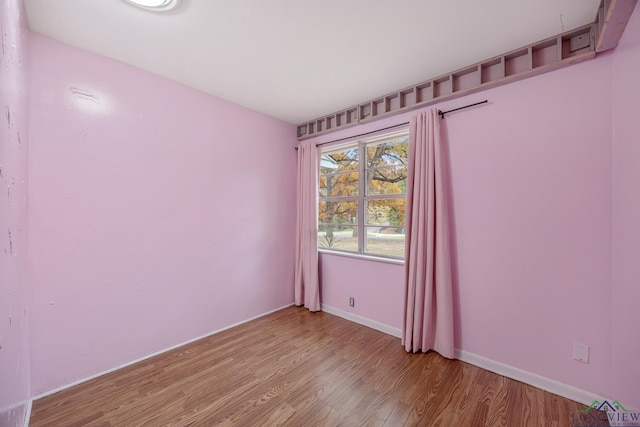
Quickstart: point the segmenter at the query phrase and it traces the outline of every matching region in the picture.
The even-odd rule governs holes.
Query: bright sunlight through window
[[[408,136],[406,132],[380,138],[365,140],[338,148],[333,147],[323,150],[321,156],[319,187],[318,245],[320,249],[400,259],[404,259],[405,239],[406,185],[408,148]]]

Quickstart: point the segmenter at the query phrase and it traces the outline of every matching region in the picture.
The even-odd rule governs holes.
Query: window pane
[[[406,165],[408,157],[408,136],[406,136],[375,144],[368,144],[366,149],[367,153],[367,167],[369,168],[383,166]]]
[[[320,182],[320,188],[319,193],[320,197],[341,197],[358,196],[358,172],[352,172],[350,173],[334,175],[321,175],[319,180]]]
[[[357,211],[358,201],[319,201],[319,223],[338,224],[357,224]]]
[[[367,195],[388,194],[402,194],[406,193],[406,187],[407,167],[403,165],[404,166],[393,166],[380,168],[367,171]]]
[[[408,135],[403,136],[395,136],[361,141],[339,149],[323,151],[320,161],[318,220],[318,247],[341,251],[403,259],[405,241],[404,237],[408,152]]]
[[[357,146],[353,148],[333,153],[322,154],[320,164],[320,174],[327,174],[352,171],[358,171],[358,151]]]
[[[353,226],[322,224],[318,226],[318,248],[326,248],[356,252],[358,252],[358,247],[357,228]]]
[[[403,227],[376,227],[366,226],[365,252],[369,254],[389,256],[403,258],[405,251],[405,231]]]
[[[367,202],[366,215],[366,224],[369,225],[392,226],[405,226],[406,198],[394,198],[392,199],[372,199]]]

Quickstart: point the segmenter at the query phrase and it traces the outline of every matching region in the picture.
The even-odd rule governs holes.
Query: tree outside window
[[[390,137],[358,142],[338,150],[324,150],[321,157],[319,188],[318,248],[324,249],[398,258],[404,257],[404,232],[406,205],[406,179],[408,151],[408,136],[404,134]]]

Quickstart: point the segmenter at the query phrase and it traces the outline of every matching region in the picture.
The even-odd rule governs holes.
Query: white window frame
[[[358,149],[358,196],[318,197],[318,203],[325,201],[357,201],[357,221],[358,251],[353,251],[318,246],[318,252],[375,260],[386,261],[396,263],[404,263],[404,257],[372,253],[366,253],[366,207],[369,200],[394,199],[406,199],[406,193],[396,194],[384,194],[366,195],[367,172],[377,168],[368,168],[366,148],[369,145],[403,137],[408,137],[409,131],[406,127],[405,129],[392,133],[350,142],[345,144],[335,145],[321,149],[320,156],[336,152],[339,152],[354,148]],[[317,176],[321,176],[319,168]],[[322,224],[318,222],[317,226]]]

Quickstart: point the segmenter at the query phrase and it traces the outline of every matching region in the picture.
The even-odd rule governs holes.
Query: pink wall
[[[330,254],[320,254],[320,260],[321,280],[323,285],[321,291],[321,297],[322,303],[381,323],[397,329],[402,327],[403,282],[404,266],[382,262],[356,259],[348,257]],[[354,308],[349,306],[349,300],[352,296],[355,300]]]
[[[10,111],[12,125],[0,119],[0,187],[10,186],[12,198],[0,198],[0,402],[0,425],[20,424],[24,408],[2,411],[29,398],[29,376],[34,396],[292,302],[292,283],[295,144],[294,127],[122,64],[36,36],[29,37],[31,90],[29,127],[26,122],[26,63],[23,59],[27,38],[19,0],[8,0],[0,12],[6,51],[0,62],[2,81],[0,100]],[[635,115],[640,97],[640,14],[637,9],[618,50],[583,64],[436,106],[444,109],[487,98],[489,105],[448,116],[457,266],[457,348],[616,399],[634,408],[640,407],[637,329],[640,271],[635,254],[640,253],[640,199],[635,197],[640,175],[639,129]],[[401,327],[403,266],[322,254],[323,303],[397,328]],[[404,122],[407,114],[314,139],[319,142]],[[31,298],[28,308],[25,275],[27,180],[29,184],[29,262]],[[591,345],[591,364],[570,360],[573,341]],[[356,297],[356,307],[348,307],[348,297]],[[27,339],[30,332],[31,374]],[[30,146],[27,172],[27,133]]]
[[[640,410],[640,342],[639,338],[640,320],[640,260],[640,123],[638,115],[640,111],[640,7],[636,6],[635,10],[613,58],[614,77],[613,82],[614,103],[613,108],[614,131],[613,150],[613,166],[614,170],[613,187],[613,259],[612,342],[612,378],[613,386],[612,395],[621,402],[626,402],[629,408]]]
[[[595,60],[435,106],[444,109],[488,98],[489,105],[446,116],[445,126],[448,132],[453,194],[455,245],[457,249],[457,348],[605,396],[610,393],[611,345],[611,184],[611,88],[611,55],[604,55]],[[322,254],[323,303],[347,311],[349,295],[363,303],[355,305],[355,313],[395,327],[401,326],[403,268],[390,264],[378,264],[370,275],[360,271],[372,267],[372,262]],[[329,140],[407,121],[410,115],[406,114],[319,138],[315,142]],[[574,341],[591,345],[591,363],[585,364],[571,360]]]
[[[28,292],[26,276],[27,250],[27,167],[28,163],[27,84],[27,53],[29,37],[22,2],[18,0],[7,0],[0,7],[0,34],[2,45],[0,53],[0,225],[0,426],[23,425],[27,401],[30,396],[29,383],[29,357]]]
[[[293,238],[295,207],[295,127],[123,64],[33,34],[31,42],[30,167],[30,268],[33,291],[32,347],[33,395],[45,392],[293,302]]]
[[[609,315],[611,262],[611,102],[609,86],[594,87],[594,82],[611,81],[610,57],[605,56],[592,61],[497,89],[485,94],[492,105],[446,118],[450,140],[458,267],[460,316],[458,345],[464,350],[605,396],[609,393],[610,351],[610,319]],[[573,342],[591,345],[590,364],[572,361]]]

